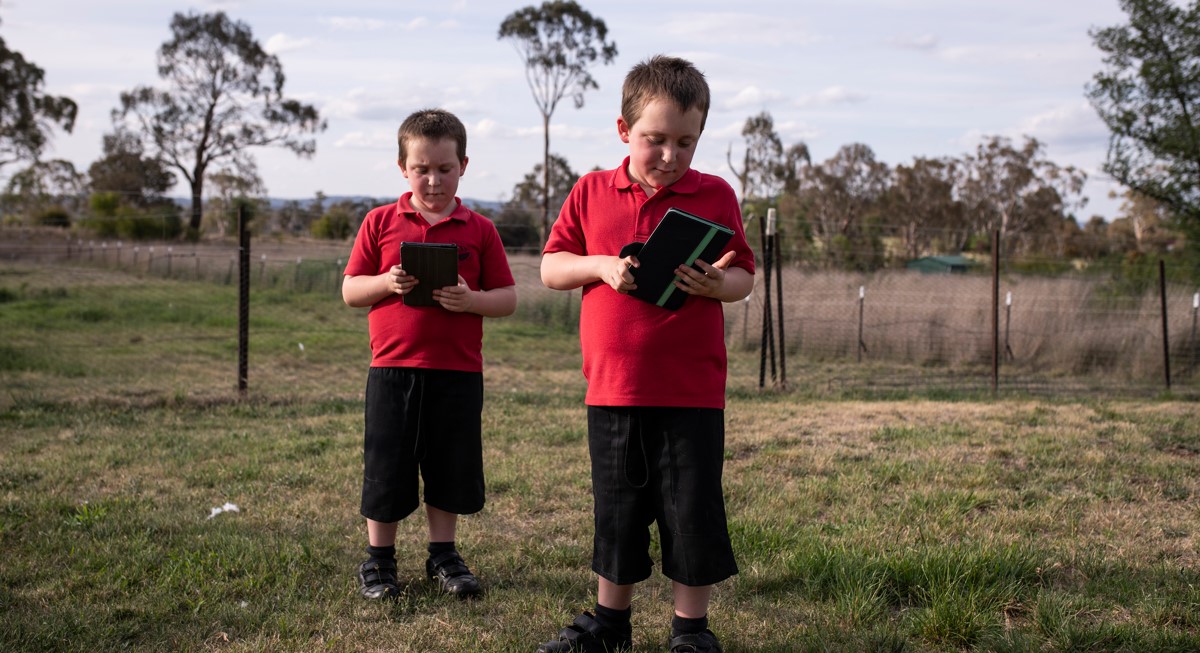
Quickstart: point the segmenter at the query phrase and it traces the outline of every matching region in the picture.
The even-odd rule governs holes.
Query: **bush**
[[[349,215],[342,211],[330,211],[314,221],[311,227],[311,234],[317,238],[335,240],[344,240],[351,234],[352,230]]]
[[[61,207],[51,207],[41,212],[36,218],[36,223],[41,226],[60,228],[69,228],[71,224],[71,215],[67,210]]]

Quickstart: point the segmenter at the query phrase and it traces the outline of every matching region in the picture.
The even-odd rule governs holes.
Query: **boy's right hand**
[[[419,281],[414,276],[408,275],[399,265],[394,265],[386,275],[386,286],[389,292],[401,295],[405,294],[411,290]]]
[[[618,257],[611,257],[611,262],[605,264],[602,268],[600,277],[602,281],[619,293],[624,294],[636,288],[635,280],[630,269],[641,266],[635,255],[622,258]]]

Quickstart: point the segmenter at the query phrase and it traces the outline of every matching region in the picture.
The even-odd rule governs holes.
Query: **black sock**
[[[619,633],[628,632],[631,628],[631,617],[632,611],[631,607],[623,610],[619,610],[607,607],[597,603],[595,606],[595,610],[596,621],[603,627],[611,631]]]
[[[443,553],[455,551],[455,541],[450,541],[448,542],[430,542],[428,545],[428,552],[431,558]]]
[[[672,637],[688,634],[699,634],[708,629],[708,620],[707,615],[703,617],[692,619],[674,615],[672,621]]]
[[[372,546],[369,545],[366,549],[366,552],[372,560],[394,560],[396,550],[394,545],[382,547]]]

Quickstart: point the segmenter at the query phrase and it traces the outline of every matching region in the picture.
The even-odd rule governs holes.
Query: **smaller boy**
[[[690,168],[710,104],[709,88],[702,73],[686,60],[658,55],[633,67],[625,79],[617,131],[630,153],[617,169],[587,173],[572,189],[544,247],[540,276],[547,287],[563,290],[582,287],[580,334],[584,374],[588,383],[586,398],[595,524],[592,569],[598,576],[597,605],[538,648],[538,653],[611,653],[632,647],[631,605],[634,586],[651,575],[649,525],[658,522],[664,575],[672,580],[674,615],[668,645],[671,653],[720,653],[722,647],[708,625],[708,608],[713,585],[738,572],[727,528],[721,482],[724,454],[724,409],[727,360],[722,303],[742,300],[753,288],[754,259],[744,235],[738,200],[726,181]],[[735,234],[718,260],[677,268],[677,286],[690,297],[674,312],[628,296],[635,285],[636,256],[620,256],[625,245],[646,240],[671,206],[728,226]]]
[[[399,594],[395,545],[398,523],[418,508],[418,475],[423,484],[429,539],[425,573],[445,591],[462,599],[480,594],[480,585],[455,547],[457,516],[481,511],[485,502],[481,436],[482,389],[482,318],[509,316],[516,307],[515,283],[498,233],[492,221],[462,206],[455,193],[467,166],[465,126],[452,113],[434,109],[414,112],[399,126],[399,166],[411,189],[395,203],[370,210],[361,225],[344,273],[343,299],[350,307],[367,307],[372,359],[366,386],[363,484],[360,513],[367,519],[368,559],[358,567],[359,592],[368,599],[394,598]],[[418,307],[404,304],[401,298],[420,282],[406,271],[400,256],[402,242],[454,243],[458,253],[458,284],[432,291],[438,306]]]

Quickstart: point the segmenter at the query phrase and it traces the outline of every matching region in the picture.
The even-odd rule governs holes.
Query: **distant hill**
[[[332,195],[324,197],[326,205],[344,201],[354,202],[368,200],[379,204],[383,204],[395,200],[395,196],[391,198],[360,195]],[[298,202],[301,208],[309,208],[316,199],[312,197],[302,198],[284,198],[268,197],[268,204],[273,209],[279,209],[289,202]],[[491,200],[479,200],[474,198],[464,197],[463,202],[473,208],[481,208],[489,210],[498,210],[503,207],[503,202]],[[173,199],[180,207],[190,207],[191,197],[174,197]]]

